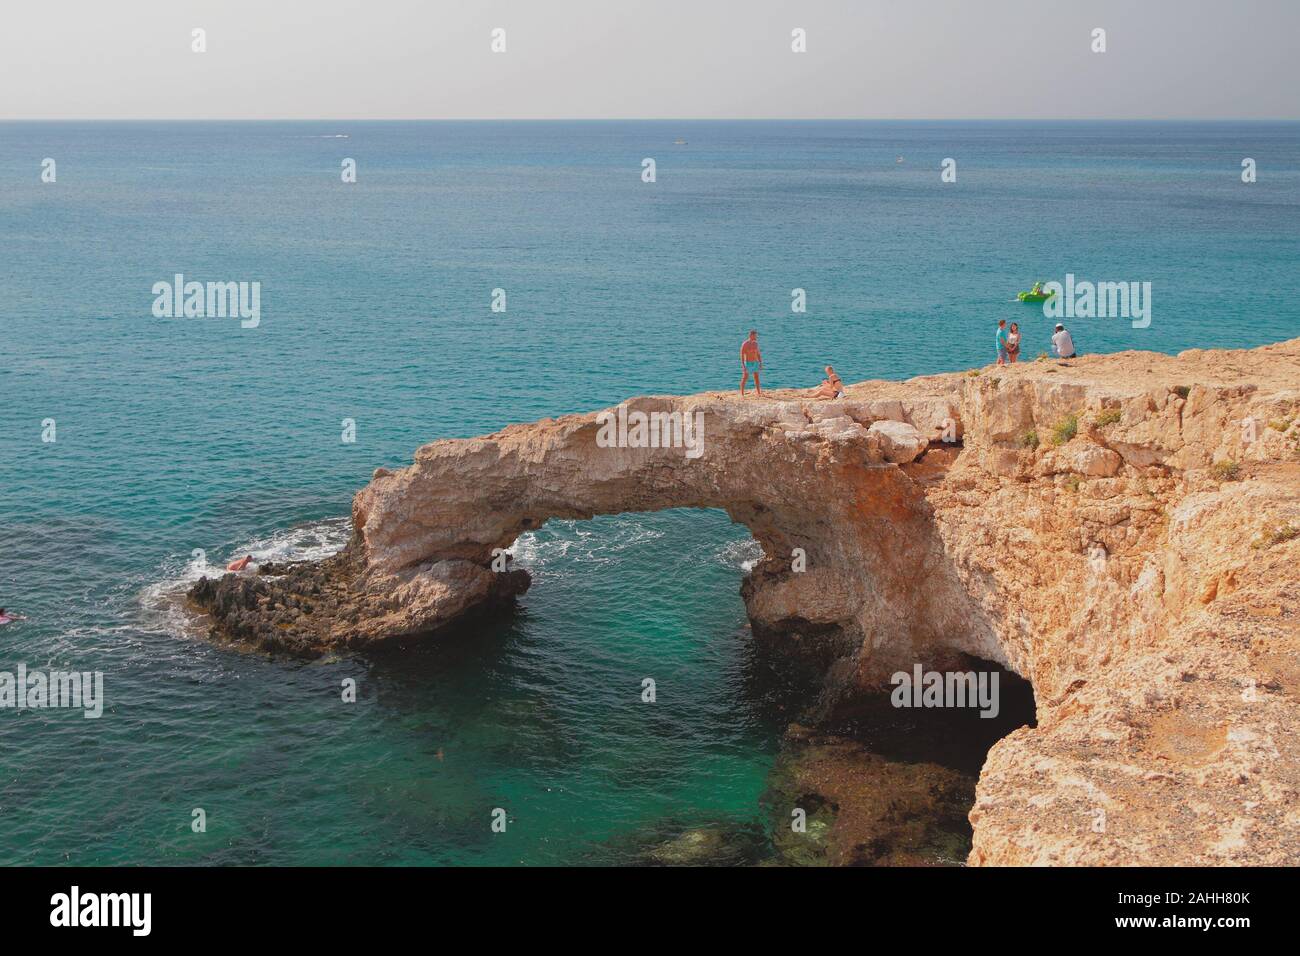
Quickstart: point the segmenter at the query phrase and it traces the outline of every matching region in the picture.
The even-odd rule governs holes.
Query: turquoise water
[[[102,669],[109,706],[98,722],[71,711],[0,711],[0,863],[557,863],[634,861],[637,834],[674,822],[753,823],[783,717],[748,646],[738,583],[755,546],[719,512],[672,512],[553,524],[520,541],[519,558],[537,577],[520,610],[414,654],[300,663],[220,650],[195,637],[174,600],[188,582],[238,553],[294,558],[326,553],[345,539],[350,496],[378,465],[403,465],[421,442],[494,430],[507,422],[605,406],[633,394],[734,387],[740,337],[760,328],[770,386],[813,386],[828,361],[849,381],[956,369],[989,362],[995,319],[1022,320],[1028,356],[1047,349],[1048,319],[1010,298],[1036,278],[1152,281],[1155,313],[1147,330],[1117,319],[1072,322],[1081,351],[1251,346],[1300,334],[1300,123],[372,123],[0,123],[0,602],[31,618],[0,630],[0,667]],[[178,272],[197,280],[262,282],[260,327],[220,318],[154,319],[151,287]],[[940,184],[939,162],[957,159],[958,183]],[[789,312],[794,287],[808,290],[808,314]],[[1240,183],[1240,161],[1257,160],[1259,182]],[[358,183],[340,182],[342,158],[357,159]],[[42,158],[57,160],[57,183],[40,183]],[[360,700],[342,704],[339,684],[356,678]],[[493,807],[510,814],[505,834],[489,830]],[[640,181],[642,158],[657,159],[657,183]],[[657,703],[640,702],[642,678],[657,680]],[[193,808],[207,811],[207,834],[190,832]],[[490,311],[492,289],[507,290],[507,312]],[[340,442],[342,419],[356,420],[356,443]],[[40,440],[50,417],[58,440]]]

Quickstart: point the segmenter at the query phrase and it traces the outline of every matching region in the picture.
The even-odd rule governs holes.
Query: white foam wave
[[[619,560],[621,553],[642,543],[664,537],[664,531],[634,522],[594,527],[583,522],[569,521],[552,521],[541,531],[522,534],[508,551],[518,566],[534,571],[541,569],[560,572],[564,567],[586,563],[607,564]],[[761,546],[753,537],[729,541],[711,556],[726,567],[749,573],[764,556]]]
[[[255,539],[246,545],[234,549],[235,557],[251,553],[255,562],[321,560],[339,552],[346,545],[351,533],[350,519],[336,518],[296,528],[278,531],[264,538]]]
[[[202,549],[193,550],[187,558],[175,558],[163,567],[163,579],[145,587],[140,596],[140,604],[155,624],[168,631],[189,633],[193,628],[192,616],[184,606],[183,596],[199,579],[217,577],[226,574],[226,562],[245,555],[252,555],[254,564],[324,559],[342,550],[351,535],[350,518],[336,518],[280,531],[233,546],[224,556],[210,554]]]
[[[519,566],[532,570],[559,563],[578,564],[588,563],[607,564],[616,561],[620,553],[647,541],[662,538],[666,532],[634,522],[626,522],[594,528],[575,521],[552,521],[542,532],[529,532],[520,536],[508,552]]]
[[[760,544],[754,538],[746,538],[729,542],[715,554],[715,558],[727,567],[738,568],[746,573],[750,572],[763,557],[764,553]]]

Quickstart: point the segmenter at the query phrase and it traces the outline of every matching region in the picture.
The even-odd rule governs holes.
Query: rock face
[[[810,401],[790,392],[742,400],[734,393],[632,399],[621,407],[625,433],[595,413],[511,426],[491,436],[426,444],[407,468],[379,471],[353,502],[354,539],[342,556],[250,580],[233,575],[197,586],[191,598],[212,615],[217,633],[262,647],[308,652],[427,635],[476,606],[522,592],[527,575],[509,570],[502,550],[549,519],[681,507],[719,508],[750,529],[765,554],[741,588],[756,640],[816,673],[821,691],[811,716],[828,715],[892,673],[964,653],[1005,665],[1034,684],[1039,725],[1010,734],[991,749],[978,786],[970,863],[1300,863],[1300,635],[1296,607],[1300,510],[1300,339],[1249,351],[1192,351],[1175,357],[1135,352],[851,386],[841,401]]]

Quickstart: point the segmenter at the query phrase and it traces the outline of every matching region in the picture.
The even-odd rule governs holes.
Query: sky
[[[1239,119],[1300,119],[1300,0],[653,0],[8,0],[0,10],[0,119],[493,119],[526,118]],[[806,30],[806,53],[792,53],[792,30]],[[492,30],[505,30],[505,52],[492,53]],[[192,51],[195,28],[206,30],[206,52]],[[1092,52],[1095,28],[1105,29],[1106,52]]]

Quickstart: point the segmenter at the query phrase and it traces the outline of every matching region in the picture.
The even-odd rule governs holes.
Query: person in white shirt
[[[1052,339],[1054,349],[1059,357],[1063,359],[1068,359],[1076,357],[1075,348],[1070,334],[1062,324],[1057,324]]]

